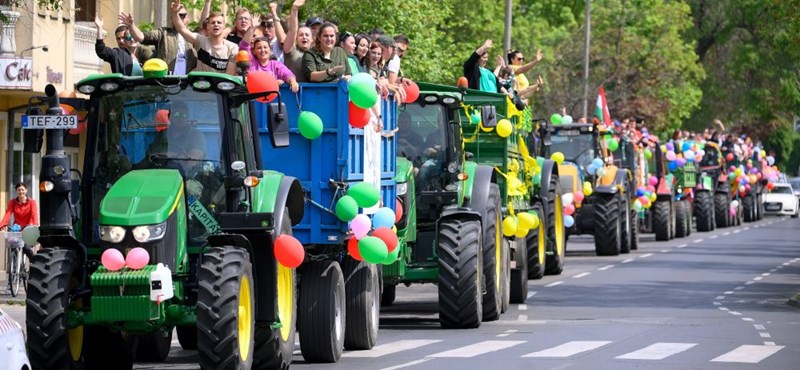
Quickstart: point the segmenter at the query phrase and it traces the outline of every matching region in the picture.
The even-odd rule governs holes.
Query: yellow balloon
[[[526,237],[529,231],[529,229],[519,227],[516,231],[515,236],[519,238],[523,238]]]
[[[537,214],[533,211],[532,211],[527,213],[532,216],[533,220],[533,224],[531,227],[531,229],[539,228],[540,220]]]
[[[498,136],[505,138],[509,136],[512,133],[513,127],[510,121],[506,119],[501,119],[497,124],[496,128]]]
[[[392,226],[392,230],[396,235],[397,233],[397,229],[396,225],[394,225]]]
[[[534,227],[534,222],[533,215],[530,214],[526,212],[521,212],[517,214],[518,224],[518,228],[530,229]]]
[[[559,165],[561,165],[565,159],[565,157],[563,153],[561,152],[556,152],[552,154],[550,159],[554,161]]]
[[[516,233],[517,229],[517,222],[514,218],[513,216],[507,216],[503,221],[502,228],[503,226],[503,232],[504,236],[509,237],[513,236]]]
[[[593,189],[591,183],[589,182],[584,182],[583,185],[583,192],[585,196],[589,196],[593,193]]]
[[[655,192],[652,192],[650,196],[650,200],[651,202],[655,202],[657,198],[657,196]]]

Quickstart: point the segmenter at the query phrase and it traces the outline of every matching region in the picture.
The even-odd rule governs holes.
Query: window
[[[96,4],[96,0],[75,0],[75,21],[79,21],[92,22],[94,21],[95,14],[97,10]]]

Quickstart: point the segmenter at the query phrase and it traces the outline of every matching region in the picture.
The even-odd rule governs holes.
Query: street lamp
[[[23,53],[33,50],[41,48],[44,52],[48,52],[49,48],[48,45],[41,45],[39,46],[32,46],[23,50],[19,53],[20,58],[21,57]]]

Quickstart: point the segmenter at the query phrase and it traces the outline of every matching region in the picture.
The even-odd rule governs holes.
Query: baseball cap
[[[394,45],[394,41],[391,37],[384,35],[382,35],[378,37],[376,41],[382,46],[389,47],[393,47]]]
[[[305,24],[307,27],[311,27],[314,25],[321,24],[323,23],[323,19],[315,16],[316,17],[310,17],[305,23]]]

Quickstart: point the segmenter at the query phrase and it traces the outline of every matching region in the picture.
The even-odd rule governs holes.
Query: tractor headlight
[[[117,226],[100,226],[99,231],[100,236],[101,240],[108,242],[115,243],[120,243],[124,239],[126,231],[123,227]]]
[[[404,195],[407,193],[408,187],[408,182],[404,183],[397,184],[397,195]]]
[[[164,237],[166,229],[166,222],[154,225],[150,225],[138,226],[133,229],[132,234],[135,240],[140,243],[144,243],[162,239]]]

